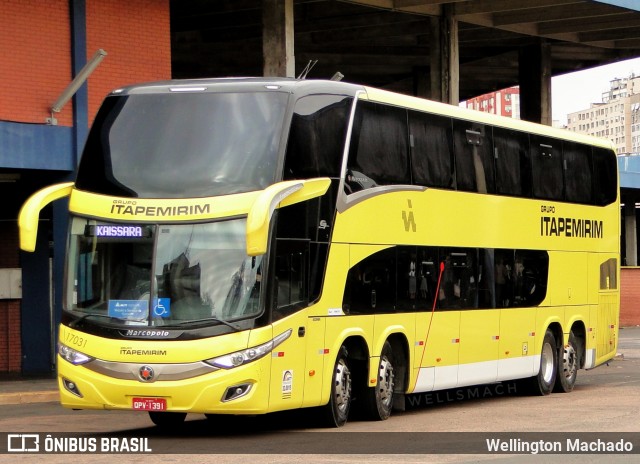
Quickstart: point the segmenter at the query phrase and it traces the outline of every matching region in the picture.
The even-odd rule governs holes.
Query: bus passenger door
[[[600,263],[600,286],[598,294],[597,324],[596,327],[596,347],[595,366],[614,356],[617,348],[617,335],[619,320],[619,299],[617,263],[616,258],[612,258]]]
[[[276,336],[288,330],[292,331],[290,337],[283,343],[275,348],[272,353],[269,410],[274,411],[301,407],[305,384],[305,372],[307,336],[306,331],[307,320],[305,311],[300,311],[280,321],[275,322],[273,326],[273,335]]]
[[[277,240],[276,253],[271,274],[274,278],[270,279],[273,321],[273,337],[290,330],[291,334],[282,344],[274,348],[272,355],[269,409],[274,411],[301,407],[304,394],[307,341],[307,327],[308,321],[306,308],[308,303],[307,275],[308,271],[308,242],[299,240]]]

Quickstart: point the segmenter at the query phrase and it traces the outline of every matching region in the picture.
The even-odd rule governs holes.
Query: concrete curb
[[[0,394],[0,405],[8,405],[23,404],[49,402],[58,402],[60,398],[58,390],[54,391],[25,392],[9,393]]]

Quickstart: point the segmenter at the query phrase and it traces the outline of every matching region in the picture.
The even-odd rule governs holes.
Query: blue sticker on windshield
[[[160,317],[165,318],[170,317],[170,298],[157,298],[152,301],[154,302],[153,309],[153,317]]]
[[[109,300],[108,315],[111,317],[130,320],[135,319],[143,319],[147,317],[148,305],[148,301],[144,300]]]

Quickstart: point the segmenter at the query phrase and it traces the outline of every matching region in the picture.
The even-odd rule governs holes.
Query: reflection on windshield
[[[167,198],[206,197],[260,190],[275,182],[280,140],[288,98],[286,93],[249,92],[235,93],[200,93],[194,94],[179,92],[108,97],[103,104],[92,127],[78,170],[76,185],[78,189],[110,195],[145,198]]]
[[[260,312],[259,299],[261,275],[261,259],[246,256],[245,233],[245,220],[235,220],[205,224],[120,226],[73,218],[69,258],[69,278],[65,308],[85,316],[96,315],[113,323],[131,325],[170,325],[211,318],[211,325],[218,324],[215,320],[230,321],[257,316]]]
[[[247,257],[245,250],[245,221],[236,220],[218,223],[175,226],[161,226],[158,237],[157,255],[154,270],[159,301],[170,303],[170,314],[163,313],[166,309],[155,311],[154,316],[171,321],[181,321],[199,319],[214,316],[227,321],[248,314],[257,314],[260,276],[260,259]]]

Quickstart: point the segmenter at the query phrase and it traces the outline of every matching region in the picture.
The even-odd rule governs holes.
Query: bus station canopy
[[[640,2],[633,0],[367,0],[348,1],[327,0],[293,0],[293,31],[296,77],[309,62],[317,61],[308,78],[329,78],[337,72],[344,74],[346,81],[415,94],[420,76],[429,75],[434,51],[434,19],[448,15],[457,21],[460,100],[518,84],[522,77],[519,70],[528,59],[530,47],[545,44],[550,52],[550,74],[554,76],[640,56]],[[174,78],[263,75],[263,9],[285,4],[288,0],[171,0],[172,62]]]

